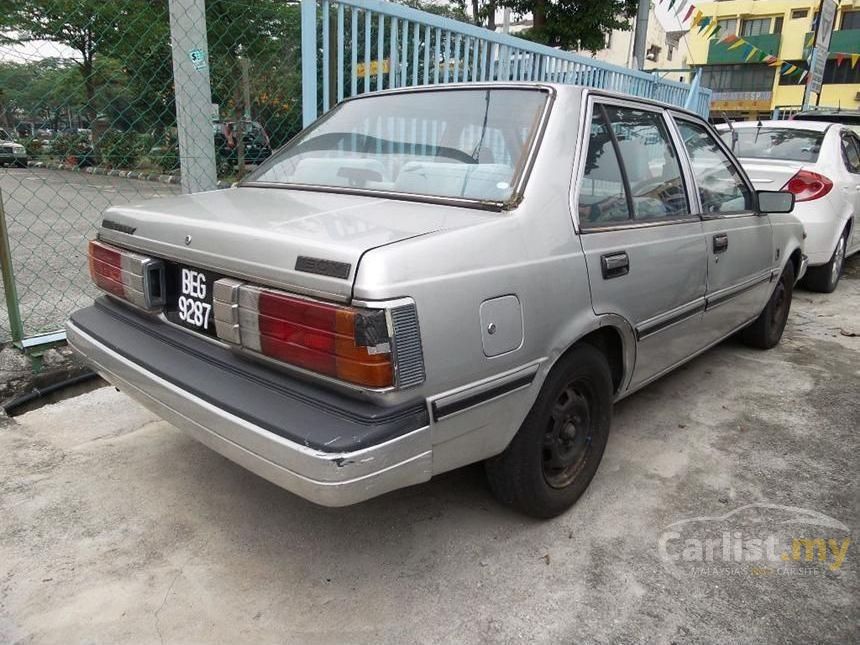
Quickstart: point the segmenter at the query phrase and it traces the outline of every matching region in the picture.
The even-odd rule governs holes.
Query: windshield
[[[504,202],[510,198],[524,166],[528,149],[537,129],[548,94],[544,91],[531,88],[519,89],[491,88],[398,93],[368,97],[344,103],[280,150],[248,178],[249,184],[306,185]]]
[[[762,158],[806,162],[815,162],[818,157],[825,132],[819,131],[789,128],[767,127],[759,128],[735,128],[737,139],[733,146],[733,137],[731,131],[721,131],[721,136],[737,157],[748,158]]]

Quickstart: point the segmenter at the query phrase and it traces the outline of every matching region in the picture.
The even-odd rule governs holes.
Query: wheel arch
[[[633,328],[623,317],[613,314],[604,314],[595,319],[595,323],[593,327],[584,331],[567,345],[558,355],[547,370],[547,374],[567,355],[577,347],[586,344],[593,346],[605,356],[609,365],[612,377],[615,397],[627,389],[632,375],[635,362],[636,343]]]

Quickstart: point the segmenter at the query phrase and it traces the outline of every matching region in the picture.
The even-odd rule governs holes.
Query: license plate
[[[178,285],[175,316],[179,323],[192,329],[203,332],[212,332],[214,328],[212,307],[213,299],[213,285],[218,276],[193,268],[179,265],[177,273]]]

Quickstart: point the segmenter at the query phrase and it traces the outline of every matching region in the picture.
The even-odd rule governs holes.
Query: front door
[[[675,116],[677,127],[687,149],[698,192],[698,198],[708,256],[706,306],[704,317],[704,332],[711,341],[722,338],[756,317],[765,305],[773,286],[774,268],[780,264],[774,253],[773,236],[769,216],[757,214],[753,190],[719,140],[704,125],[680,116]]]
[[[633,387],[651,379],[696,351],[700,342],[702,312],[705,304],[706,252],[700,218],[691,212],[686,179],[663,110],[659,108],[600,98],[590,106],[590,135],[577,192],[577,203],[580,238],[586,259],[594,311],[598,314],[616,313],[630,322],[637,335],[636,363],[631,383]]]

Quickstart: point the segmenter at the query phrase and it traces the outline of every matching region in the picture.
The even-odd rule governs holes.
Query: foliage
[[[73,156],[82,156],[91,151],[91,147],[86,136],[81,134],[61,134],[54,138],[51,144],[52,153],[57,156],[62,160]]]
[[[518,17],[531,13],[534,20],[534,27],[516,35],[535,41],[564,49],[585,49],[593,52],[604,48],[607,36],[615,29],[630,29],[630,20],[636,13],[638,2],[633,0],[499,0],[498,5],[511,8]]]
[[[136,167],[141,157],[149,150],[151,139],[131,131],[124,132],[119,130],[112,129],[106,131],[98,140],[97,149],[100,163],[109,167],[131,169]]]

